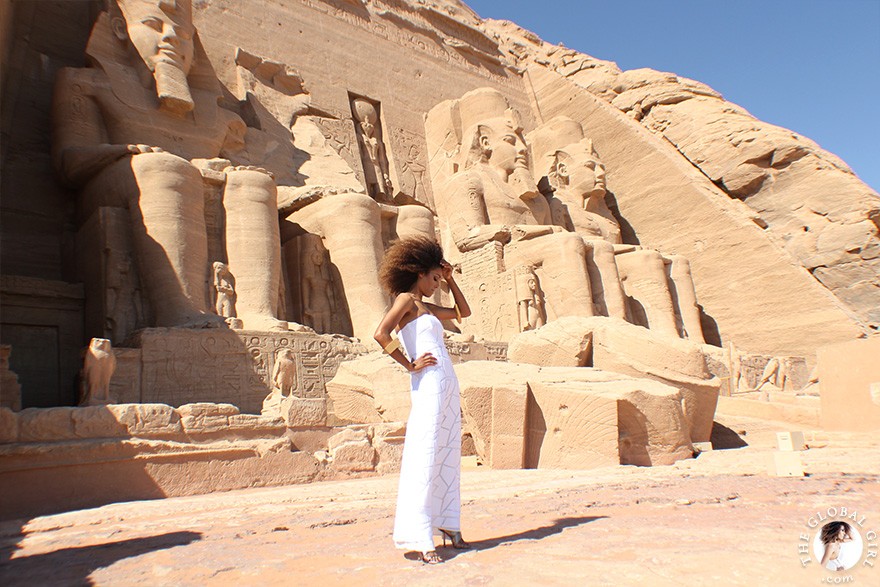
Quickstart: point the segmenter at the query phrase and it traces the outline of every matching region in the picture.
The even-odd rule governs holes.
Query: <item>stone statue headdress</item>
[[[426,139],[428,146],[430,166],[433,186],[440,185],[459,171],[469,168],[478,163],[483,155],[479,145],[480,123],[488,120],[503,119],[510,129],[517,133],[522,133],[522,126],[518,113],[510,107],[505,97],[497,90],[490,88],[480,88],[464,94],[460,99],[444,101],[431,109],[426,117]]]
[[[193,62],[187,74],[173,81],[170,93],[178,94],[178,103],[183,104],[193,101],[188,92],[193,89],[207,90],[220,95],[220,85],[192,26],[192,0],[106,0],[105,11],[99,15],[92,29],[86,49],[86,55],[91,64],[104,70],[110,80],[114,92],[121,101],[133,107],[145,110],[155,108],[156,104],[151,102],[141,93],[123,89],[137,82],[137,72],[130,66],[130,55],[127,45],[131,43],[125,18],[127,13],[122,7],[130,3],[136,5],[138,1],[151,3],[167,14],[172,14],[180,21],[188,24],[186,34],[193,34]],[[159,98],[167,91],[163,88],[158,88]],[[180,110],[186,110],[187,106],[181,106]]]
[[[585,137],[581,124],[567,117],[557,117],[546,123],[530,133],[527,138],[530,149],[534,176],[538,179],[543,190],[546,182],[555,189],[565,180],[556,173],[560,163],[564,163],[577,155],[583,155],[598,161],[599,157],[594,148],[592,140]]]

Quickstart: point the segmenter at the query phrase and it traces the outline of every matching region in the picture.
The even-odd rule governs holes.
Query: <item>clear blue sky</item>
[[[651,68],[702,81],[761,120],[799,132],[845,160],[861,179],[880,192],[880,0],[546,0],[465,0],[482,18],[509,19],[554,44],[559,43],[597,58],[616,62],[621,69]]]

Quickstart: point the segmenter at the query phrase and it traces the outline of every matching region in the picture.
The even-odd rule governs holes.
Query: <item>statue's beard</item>
[[[156,83],[156,89],[161,108],[179,114],[185,114],[193,110],[194,104],[188,83],[186,74],[180,67],[175,64],[164,61],[160,61],[155,64],[154,76]]]
[[[508,183],[520,199],[526,200],[530,200],[537,196],[540,192],[534,179],[529,170],[524,167],[516,166],[509,177]]]

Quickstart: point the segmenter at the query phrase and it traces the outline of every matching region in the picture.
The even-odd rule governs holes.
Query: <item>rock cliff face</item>
[[[520,67],[539,66],[554,72],[605,101],[669,141],[689,161],[732,198],[745,202],[752,209],[754,222],[836,296],[862,325],[876,330],[880,323],[880,196],[858,178],[842,160],[807,138],[757,119],[739,106],[727,101],[715,90],[697,81],[649,69],[622,71],[615,64],[544,42],[535,35],[510,22],[486,20],[482,28],[497,41],[507,60]]]

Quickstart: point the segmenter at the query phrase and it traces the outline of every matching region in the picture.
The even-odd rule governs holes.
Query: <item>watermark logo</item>
[[[867,516],[843,506],[837,507],[833,506],[817,512],[806,519],[803,530],[799,535],[797,550],[802,568],[813,568],[823,572],[819,583],[834,584],[853,583],[856,579],[856,574],[872,569],[876,564],[880,545],[877,532],[869,522]]]

